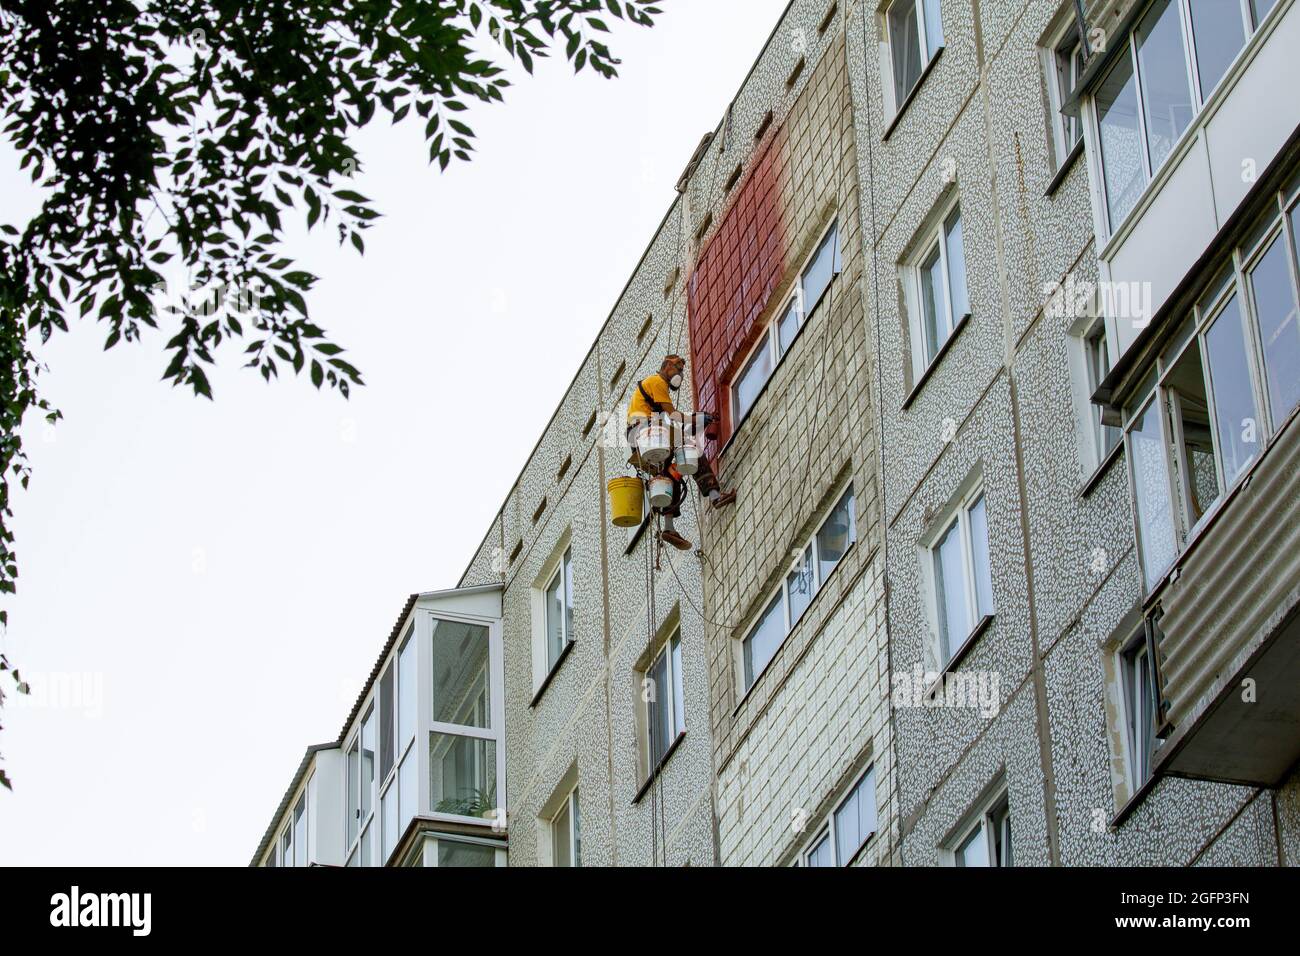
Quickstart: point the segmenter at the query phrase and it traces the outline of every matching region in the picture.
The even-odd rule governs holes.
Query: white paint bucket
[[[700,449],[694,438],[688,438],[678,445],[675,451],[675,464],[678,472],[684,476],[694,476],[699,469]]]
[[[668,427],[661,425],[648,425],[640,430],[637,436],[637,450],[641,460],[644,464],[652,468],[660,467],[669,459],[672,453],[671,433]]]
[[[667,508],[671,505],[673,494],[673,481],[669,478],[661,476],[651,479],[649,486],[649,499],[651,507],[657,509]]]

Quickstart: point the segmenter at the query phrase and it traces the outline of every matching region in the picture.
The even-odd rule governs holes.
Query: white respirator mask
[[[683,381],[683,377],[680,373],[672,376],[669,381],[670,387],[673,390],[679,390]]]

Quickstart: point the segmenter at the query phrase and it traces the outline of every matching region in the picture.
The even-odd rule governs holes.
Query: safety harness
[[[651,397],[644,387],[644,383],[639,381],[637,386],[640,393],[643,398],[654,413],[658,414],[663,412],[663,406]]]

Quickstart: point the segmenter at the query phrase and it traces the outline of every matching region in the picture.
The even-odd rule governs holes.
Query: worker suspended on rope
[[[665,476],[672,479],[672,500],[668,506],[658,510],[663,515],[664,525],[660,535],[661,540],[681,550],[689,550],[692,544],[674,529],[674,519],[681,516],[680,506],[685,496],[685,482],[681,472],[675,467],[671,455],[661,466],[642,461],[638,453],[638,439],[644,430],[656,424],[666,425],[681,443],[689,442],[698,452],[698,461],[693,476],[701,494],[709,498],[714,508],[722,508],[735,502],[735,490],[722,492],[715,474],[696,436],[702,437],[703,429],[716,419],[709,413],[686,414],[676,409],[671,395],[681,387],[686,361],[681,356],[670,354],[664,359],[658,372],[638,382],[629,402],[627,437],[633,450],[631,461],[635,466],[653,476]]]

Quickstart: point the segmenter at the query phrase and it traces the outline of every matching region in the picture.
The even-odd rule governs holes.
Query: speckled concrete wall
[[[900,117],[886,117],[875,6],[855,7],[849,61],[865,63],[853,73],[860,176],[864,184],[863,224],[874,281],[864,283],[872,341],[879,343],[881,404],[880,453],[886,463],[883,495],[890,594],[890,648],[895,672],[926,660],[934,639],[925,604],[921,548],[933,514],[973,481],[982,481],[987,503],[995,615],[958,667],[961,672],[997,674],[1002,706],[992,719],[970,709],[895,707],[898,795],[904,864],[941,863],[958,824],[991,787],[1007,788],[1017,862],[1079,864],[1276,863],[1276,842],[1262,808],[1272,804],[1252,788],[1171,778],[1158,781],[1119,825],[1110,825],[1131,795],[1115,785],[1113,656],[1115,637],[1141,601],[1123,456],[1115,458],[1084,493],[1093,466],[1080,458],[1079,421],[1071,384],[1068,322],[1042,309],[1046,282],[1095,278],[1097,267],[1087,163],[1076,160],[1049,196],[1047,188],[1055,173],[1039,45],[1062,8],[1053,2],[943,3],[945,48]],[[911,371],[910,326],[899,278],[928,215],[955,196],[962,211],[971,317],[919,389]]]

